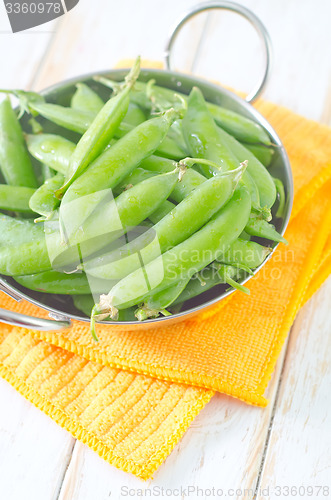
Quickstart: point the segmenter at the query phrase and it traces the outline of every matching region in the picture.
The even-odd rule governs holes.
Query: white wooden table
[[[31,499],[38,500],[72,499],[76,500],[139,497],[139,489],[149,488],[148,497],[184,498],[225,497],[242,499],[313,498],[331,498],[331,367],[330,308],[331,282],[330,278],[298,315],[268,388],[269,405],[265,410],[251,407],[223,395],[216,395],[201,413],[152,480],[146,483],[109,465],[88,448],[77,441],[19,395],[4,381],[0,380],[0,498],[11,500]],[[147,0],[118,2],[107,0],[90,1],[80,0],[79,5],[62,18],[27,32],[11,34],[2,1],[0,7],[0,86],[39,89],[69,77],[114,66],[122,58],[133,58],[139,53],[146,59],[160,59],[171,25],[193,4],[191,0],[169,0],[162,2]],[[331,4],[328,0],[240,0],[262,19],[270,33],[274,49],[273,76],[264,96],[309,118],[331,125],[331,32],[330,28]],[[194,21],[183,35],[178,53],[178,67],[205,75],[242,90],[249,91],[262,68],[257,39],[245,22],[228,13]]]

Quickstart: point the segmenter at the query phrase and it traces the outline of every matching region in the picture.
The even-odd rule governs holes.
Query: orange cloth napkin
[[[87,444],[111,464],[145,479],[149,478],[167,456],[195,417],[217,390],[252,404],[264,406],[268,403],[263,396],[286,336],[298,310],[329,275],[331,266],[331,129],[305,119],[279,106],[261,100],[255,105],[272,125],[283,141],[289,155],[294,175],[295,196],[292,216],[286,235],[290,245],[279,245],[273,256],[254,278],[249,281],[250,296],[236,292],[210,310],[194,318],[169,327],[142,331],[125,331],[106,326],[98,328],[99,344],[93,342],[86,324],[76,322],[71,330],[57,332],[36,332],[3,325],[0,335],[0,373],[23,395],[77,438]],[[1,293],[0,306],[27,314],[47,317],[47,313],[26,302],[18,303]]]

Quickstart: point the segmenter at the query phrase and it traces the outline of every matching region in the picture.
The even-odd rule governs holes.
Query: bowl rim
[[[252,105],[230,90],[202,78],[179,72],[152,68],[142,68],[138,80],[145,75],[148,79],[163,76],[168,77],[170,83],[174,84],[175,80],[188,83],[193,86],[207,87],[216,96],[220,94],[227,97],[245,110],[251,119],[263,127],[272,139],[272,143],[276,146],[281,156],[284,169],[286,173],[287,181],[286,189],[287,189],[286,211],[280,232],[283,236],[288,225],[292,209],[294,192],[293,185],[293,177],[288,156],[282,141],[269,122]],[[168,316],[148,319],[143,321],[103,321],[98,323],[128,330],[139,328],[145,329],[160,326],[166,326],[192,317],[206,311],[234,293],[236,289],[229,289],[221,295],[190,309]],[[54,84],[42,90],[40,94],[45,96],[75,85],[76,83],[91,80],[97,76],[107,76],[120,82],[131,68],[120,68],[87,73]],[[8,289],[8,293],[12,292],[17,301],[17,296],[49,312],[49,317],[58,320],[68,319],[84,322],[89,322],[89,318],[85,318],[74,314],[68,314],[41,303],[7,282],[4,276],[0,274],[0,283],[3,287]],[[258,272],[272,256],[279,243],[276,243],[269,254],[260,266],[254,269],[253,273],[240,282],[244,284]]]

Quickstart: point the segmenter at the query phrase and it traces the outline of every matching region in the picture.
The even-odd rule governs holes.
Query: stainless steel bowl
[[[283,234],[288,223],[292,206],[293,194],[293,180],[289,160],[284,147],[278,136],[266,119],[248,102],[226,89],[201,79],[171,71],[144,69],[138,79],[144,82],[154,78],[157,84],[168,88],[188,94],[193,86],[198,86],[208,101],[218,104],[243,115],[260,124],[268,133],[272,142],[275,146],[275,152],[272,164],[269,170],[272,175],[282,180],[285,188],[286,201],[284,216],[273,221],[278,231]],[[16,300],[26,300],[48,311],[52,320],[45,320],[24,316],[4,310],[0,310],[0,321],[11,324],[42,330],[53,330],[70,327],[71,319],[88,322],[88,317],[83,317],[73,305],[71,298],[67,296],[46,294],[29,290],[17,284],[14,279],[0,275],[0,289]],[[186,319],[206,310],[235,291],[229,289],[224,285],[219,285],[185,304],[182,311],[172,316],[147,320],[143,322],[102,322],[114,326],[126,327],[128,329],[146,328],[169,325],[175,322]],[[106,99],[110,91],[93,80],[94,74],[88,74],[55,85],[42,92],[49,102],[54,102],[68,106],[77,82],[86,82]],[[122,81],[128,69],[106,71],[98,74],[117,81]],[[71,133],[45,120],[44,125],[45,131],[51,133],[63,133],[70,138]],[[269,67],[269,58],[267,57],[266,73],[259,90],[264,86]],[[27,126],[28,116],[23,116],[22,121],[23,128]],[[213,8],[226,4],[228,9],[229,1],[218,4],[211,4]],[[167,48],[172,46],[173,37],[177,34],[176,28]],[[254,271],[255,275],[266,261]],[[277,244],[273,244],[271,248],[276,249]],[[243,282],[249,281],[250,275]],[[241,16],[244,9],[240,7]],[[186,18],[192,17],[192,12]],[[272,252],[267,259],[272,258]],[[169,52],[167,55],[169,63]]]

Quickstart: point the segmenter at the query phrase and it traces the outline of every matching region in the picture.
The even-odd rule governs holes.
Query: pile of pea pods
[[[140,63],[138,58],[123,82],[115,82],[102,77],[94,78],[110,93],[107,103],[87,83],[78,83],[68,106],[47,102],[42,95],[21,90],[1,91],[8,94],[0,104],[0,274],[13,277],[20,286],[45,293],[67,296],[82,313],[91,317],[92,332],[96,340],[95,322],[104,320],[125,321],[143,320],[179,313],[192,299],[221,284],[249,293],[241,282],[267,259],[273,242],[286,242],[271,223],[271,207],[275,218],[282,216],[285,201],[284,188],[281,181],[272,177],[267,168],[272,161],[274,149],[265,130],[255,122],[230,110],[206,102],[199,88],[194,87],[188,96],[157,85],[152,81],[146,83],[139,81]],[[29,130],[22,131],[20,119],[24,111],[30,115]],[[58,125],[63,134],[45,133],[47,122]],[[20,115],[12,106],[9,93],[18,98]]]

